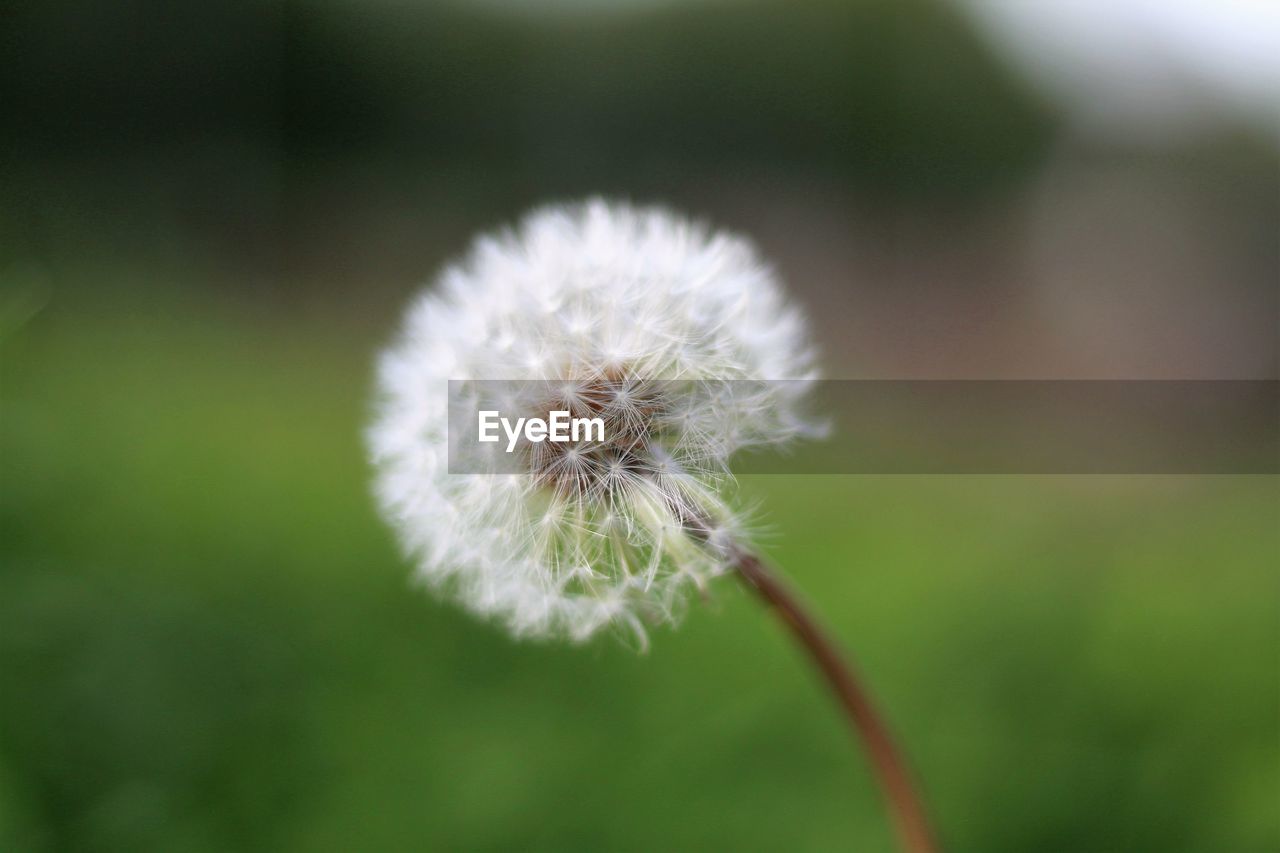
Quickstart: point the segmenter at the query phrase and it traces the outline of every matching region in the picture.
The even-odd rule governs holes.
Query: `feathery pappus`
[[[817,375],[804,319],[747,239],[704,227],[662,209],[593,201],[534,210],[513,230],[479,237],[463,260],[447,268],[410,309],[399,337],[379,359],[376,414],[367,434],[378,502],[422,580],[479,614],[499,618],[518,636],[586,638],[609,626],[629,628],[644,642],[646,623],[675,620],[688,592],[729,569],[731,545],[746,536],[739,513],[727,498],[730,456],[743,448],[782,444],[813,430],[801,409],[808,381]],[[527,443],[505,467],[476,456],[465,474],[450,469],[475,436],[450,424],[450,410],[483,408],[485,401],[521,416],[544,417],[555,409],[603,422],[603,440]]]

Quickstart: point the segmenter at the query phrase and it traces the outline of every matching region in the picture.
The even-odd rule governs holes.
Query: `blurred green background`
[[[892,850],[892,841],[865,763],[824,691],[772,619],[728,580],[640,657],[609,637],[581,648],[520,643],[417,590],[371,504],[361,441],[374,355],[396,326],[401,306],[476,230],[507,222],[534,203],[595,193],[668,203],[754,235],[810,313],[832,377],[1275,377],[1278,188],[1275,136],[1264,121],[1233,111],[1143,133],[1087,123],[1020,71],[959,6],[932,2],[710,2],[598,5],[208,2],[181,9],[151,0],[109,4],[15,2],[0,14],[0,718],[0,850]],[[948,849],[959,851],[1255,851],[1280,849],[1280,490],[1275,477],[757,477],[743,480],[743,498],[763,505],[764,545],[857,659],[917,767]]]

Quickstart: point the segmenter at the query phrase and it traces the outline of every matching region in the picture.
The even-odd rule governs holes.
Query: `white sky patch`
[[[1280,3],[1275,0],[956,0],[1030,78],[1063,104],[1088,128],[1149,135],[1192,130],[1225,117],[1246,118],[1280,136]]]

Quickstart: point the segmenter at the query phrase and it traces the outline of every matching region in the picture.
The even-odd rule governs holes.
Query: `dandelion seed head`
[[[643,642],[646,624],[676,620],[687,593],[729,569],[730,543],[746,533],[727,496],[730,457],[742,448],[785,443],[810,429],[800,411],[805,382],[816,374],[803,318],[748,242],[664,211],[595,201],[534,211],[514,230],[482,237],[411,306],[400,336],[379,360],[377,412],[367,434],[378,502],[422,580],[477,613],[502,620],[516,635],[583,640],[608,627],[628,629]],[[469,439],[449,429],[449,380],[464,395],[497,394],[502,412],[542,418],[557,407],[605,423],[605,441],[525,444],[517,472],[450,473],[450,451]]]

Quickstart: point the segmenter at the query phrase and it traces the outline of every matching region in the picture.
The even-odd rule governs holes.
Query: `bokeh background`
[[[641,657],[610,638],[580,648],[519,643],[419,591],[371,506],[361,443],[374,356],[408,299],[478,230],[509,222],[531,205],[597,193],[671,205],[753,236],[812,316],[828,375],[839,378],[1277,378],[1277,274],[1280,270],[1280,21],[1264,0],[695,0],[676,2],[322,0],[88,3],[9,0],[0,22],[0,851],[452,850],[891,850],[891,838],[866,766],[826,694],[773,621],[729,581]],[[951,851],[1267,851],[1280,849],[1280,494],[1275,476],[765,476],[743,479],[744,498],[762,504],[766,547],[854,654],[915,763]]]

